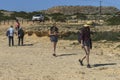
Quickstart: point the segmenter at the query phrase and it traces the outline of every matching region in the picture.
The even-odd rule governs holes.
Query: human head
[[[16,19],[16,22],[18,22],[18,19]]]
[[[12,24],[10,27],[13,28]]]

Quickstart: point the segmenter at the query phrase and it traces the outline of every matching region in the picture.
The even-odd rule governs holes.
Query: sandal
[[[79,59],[80,65],[83,66],[83,64],[82,60]]]
[[[91,68],[90,63],[89,65],[88,63],[87,68]]]
[[[57,57],[56,54],[53,54],[54,57]]]

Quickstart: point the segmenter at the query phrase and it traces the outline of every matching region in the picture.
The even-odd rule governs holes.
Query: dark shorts
[[[51,43],[52,42],[58,42],[58,37],[56,36],[50,36]]]
[[[86,40],[88,41],[84,41],[83,44],[85,46],[90,47],[88,48],[92,49],[92,44],[91,40]]]
[[[88,41],[84,41],[83,44],[85,46],[91,47],[90,46],[90,40],[86,40]]]

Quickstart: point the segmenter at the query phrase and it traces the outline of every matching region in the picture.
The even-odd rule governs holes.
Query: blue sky
[[[0,10],[2,9],[12,11],[23,11],[30,12],[34,11],[45,10],[54,6],[60,6],[64,5],[62,6],[67,6],[71,5],[72,6],[77,6],[75,5],[80,6],[87,6],[87,5],[91,6],[89,5],[94,6],[99,6],[100,4],[100,0],[2,0],[0,2]],[[101,0],[102,1],[101,4],[103,6],[114,6],[119,9],[120,9],[120,0]]]

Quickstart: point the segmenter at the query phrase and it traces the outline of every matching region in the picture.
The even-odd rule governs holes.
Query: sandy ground
[[[120,80],[120,48],[116,48],[115,50],[114,46],[119,44],[120,46],[120,42],[116,43],[100,43],[94,42],[93,45],[93,49],[91,50],[90,61],[92,68],[88,69],[87,67],[86,69],[86,59],[84,62],[84,66],[80,66],[78,59],[82,57],[84,55],[84,51],[81,49],[80,45],[74,45],[78,42],[77,41],[73,41],[65,40],[67,41],[61,40],[59,40],[57,48],[57,53],[58,57],[53,57],[52,54],[52,46],[50,41],[48,37],[39,38],[34,35],[33,36],[29,36],[25,35],[25,45],[23,46],[17,46],[17,38],[15,35],[15,46],[13,47],[8,47],[8,44],[7,37],[3,35],[1,35],[0,38],[0,80]]]

